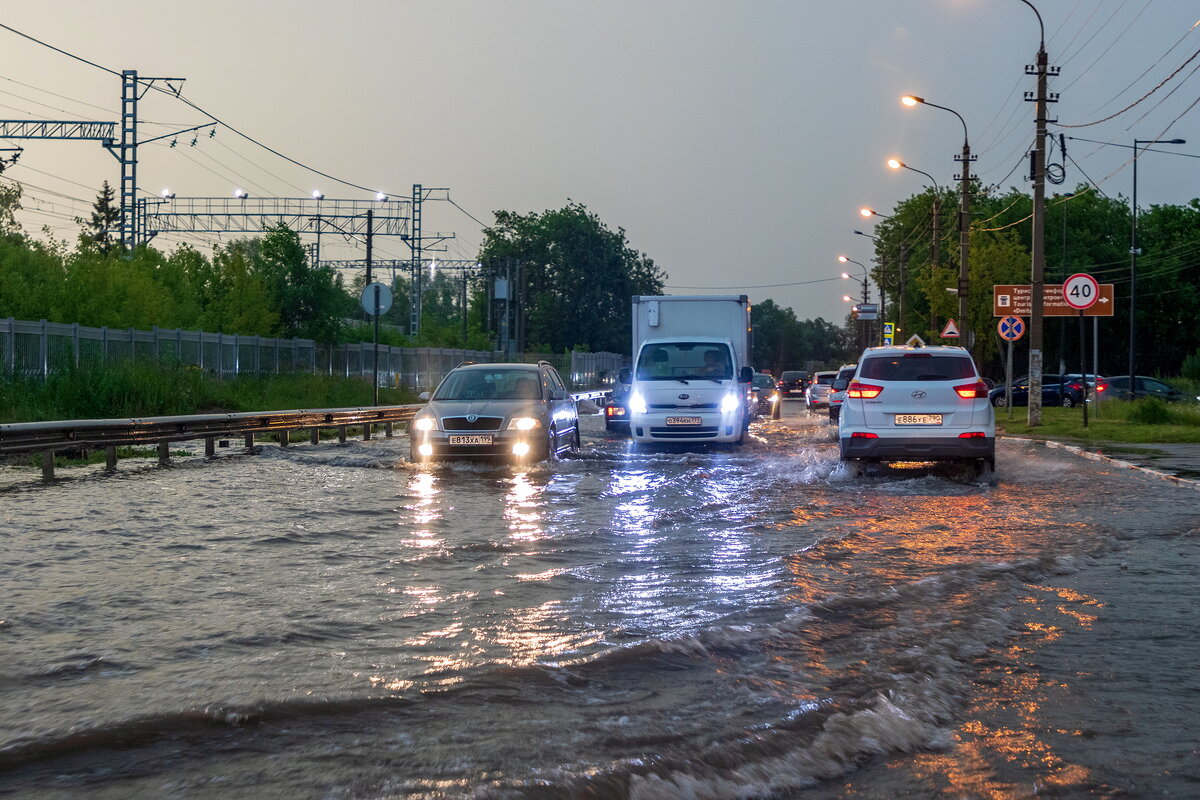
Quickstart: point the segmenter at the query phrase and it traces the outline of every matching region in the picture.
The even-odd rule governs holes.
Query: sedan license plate
[[[665,421],[667,426],[682,425],[698,425],[702,424],[702,418],[700,417],[686,416],[688,417],[667,417]]]
[[[895,425],[942,425],[942,414],[896,414],[895,419]]]
[[[448,441],[450,445],[489,445],[493,444],[493,434],[474,434],[472,435],[450,435]]]

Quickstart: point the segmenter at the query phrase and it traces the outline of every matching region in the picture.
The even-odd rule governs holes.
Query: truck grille
[[[719,435],[719,426],[696,426],[683,429],[676,427],[650,427],[650,433],[652,437],[660,439],[671,439],[682,440],[708,438]]]

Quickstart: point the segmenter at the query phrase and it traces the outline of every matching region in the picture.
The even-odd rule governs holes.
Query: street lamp
[[[916,169],[897,159],[893,158],[887,160],[887,164],[890,168],[895,170],[903,168],[924,175],[933,183],[934,187],[932,222],[932,266],[934,270],[940,268],[940,219],[941,187],[929,173]],[[932,298],[930,298],[930,328],[935,327],[933,319],[934,315]]]
[[[1186,144],[1185,139],[1158,140],[1142,140],[1134,138],[1133,150],[1133,190],[1131,202],[1130,288],[1129,319],[1129,382],[1130,398],[1134,398],[1135,384],[1136,282],[1137,257],[1140,253],[1137,239],[1138,219],[1137,194],[1137,168],[1139,152],[1138,146],[1153,144]]]
[[[968,132],[964,118],[956,111],[950,108],[933,103],[914,95],[906,95],[901,98],[901,104],[910,107],[926,105],[952,113],[958,118],[963,128],[964,138],[961,156],[955,156],[962,164],[961,180],[959,222],[960,256],[958,290],[959,324],[964,339],[971,345],[971,338],[968,322],[968,300],[969,278],[968,263],[969,251],[970,199],[971,195],[970,184],[970,164],[973,159],[970,152]]]
[[[860,262],[851,259],[844,255],[838,255],[838,261],[842,263],[852,263],[858,265],[863,271],[862,283],[863,299],[863,303],[869,303],[869,294],[868,271],[865,265]],[[852,277],[846,272],[841,273],[842,279],[849,279]]]
[[[859,209],[860,215],[865,218],[869,218],[873,216],[876,216],[887,219],[891,219],[890,215],[886,215],[878,212],[871,208],[867,207],[863,207]]]

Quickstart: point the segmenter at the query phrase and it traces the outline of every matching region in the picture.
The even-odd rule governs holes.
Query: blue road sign
[[[1020,317],[1010,316],[1005,316],[998,322],[998,331],[1000,336],[1007,341],[1014,341],[1021,338],[1025,331],[1025,323]]]

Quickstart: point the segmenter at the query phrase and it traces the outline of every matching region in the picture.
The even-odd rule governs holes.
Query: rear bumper
[[[885,461],[923,461],[985,459],[995,459],[995,437],[977,438],[916,437],[908,438],[839,438],[840,457],[844,459],[863,459]]]

